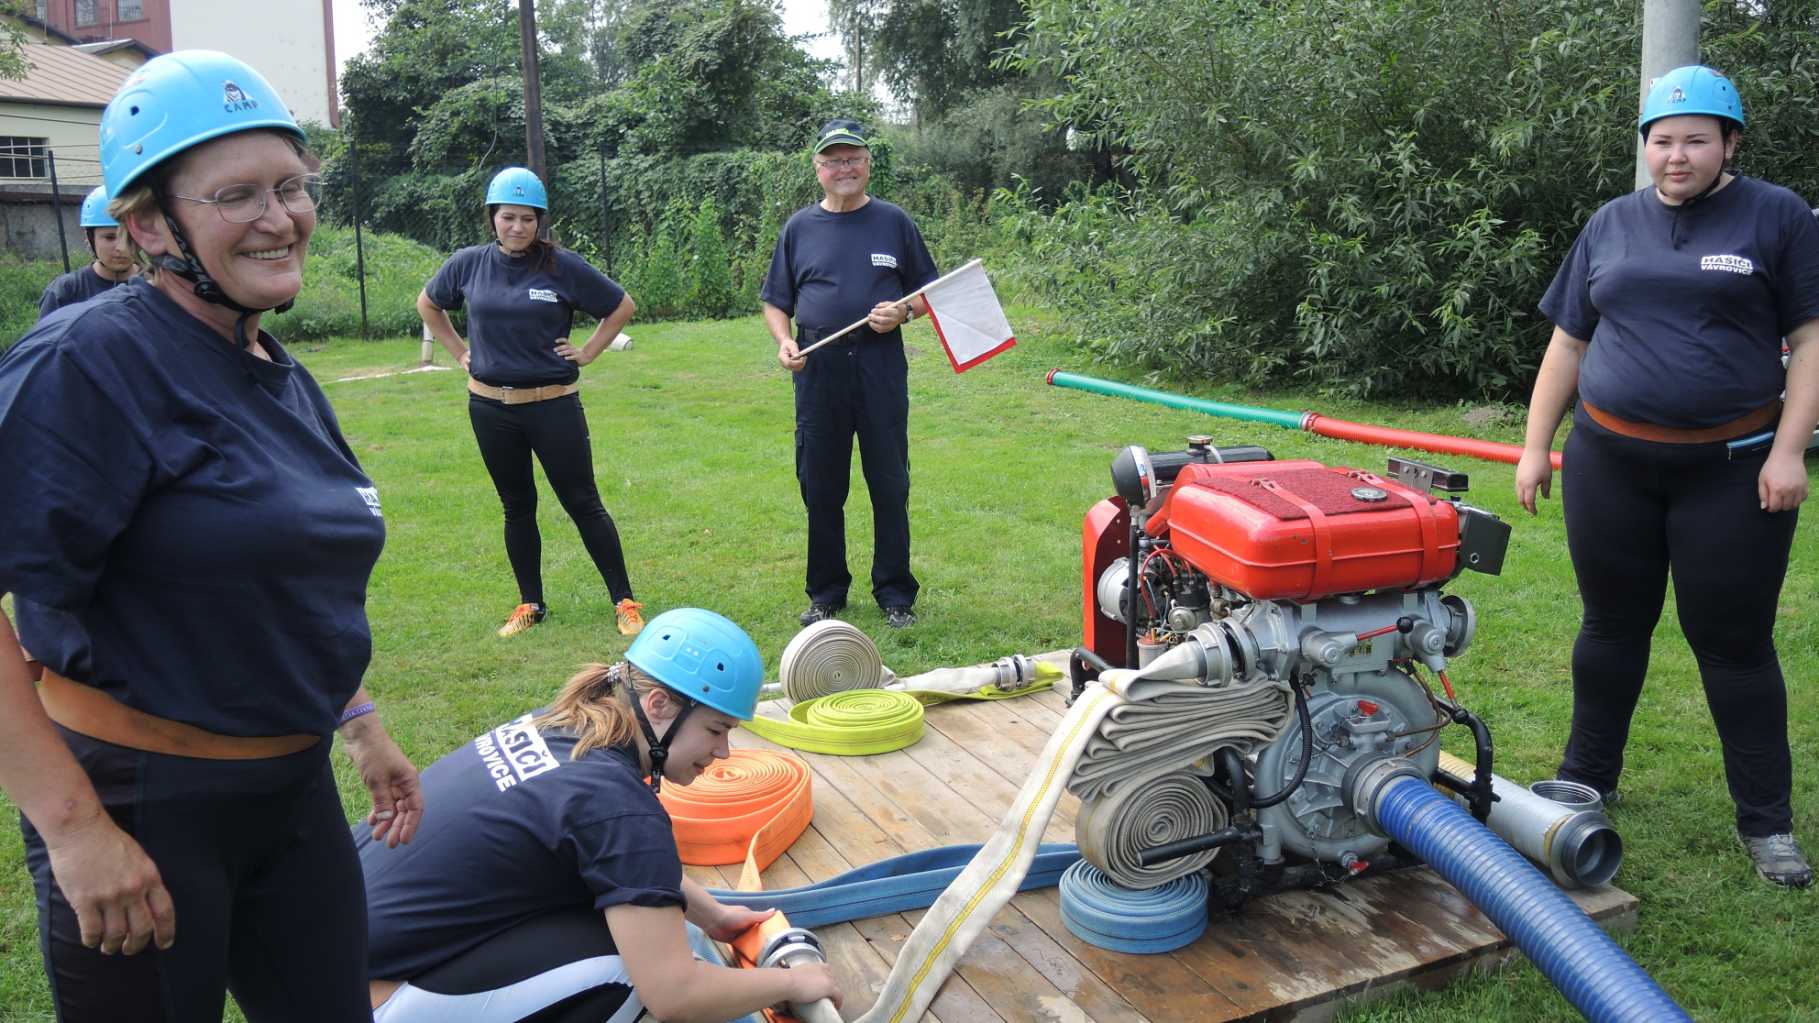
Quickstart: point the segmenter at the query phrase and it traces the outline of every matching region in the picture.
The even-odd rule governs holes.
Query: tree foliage
[[[1066,84],[1040,107],[1091,143],[1120,153],[1136,187],[1074,204],[1046,226],[1026,221],[1032,245],[1086,337],[1103,352],[1174,369],[1261,382],[1306,381],[1354,395],[1405,393],[1415,381],[1426,394],[1522,395],[1549,331],[1533,308],[1589,212],[1632,186],[1641,4],[1635,0],[1311,0],[1163,5],[1126,0],[1028,0],[1029,23],[1013,58],[1017,66]],[[1706,8],[1706,58],[1731,70],[1753,115],[1744,158],[1745,170],[1811,192],[1815,66],[1803,59],[1814,25],[1812,0],[1716,4]]]
[[[22,51],[27,36],[9,19],[0,16],[0,79],[22,80],[30,69]],[[0,15],[24,16],[28,11],[24,0],[8,0],[0,6]]]

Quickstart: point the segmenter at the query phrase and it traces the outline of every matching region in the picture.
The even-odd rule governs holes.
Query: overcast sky
[[[366,50],[375,32],[368,20],[368,13],[359,0],[332,0],[336,57],[339,64]],[[822,37],[811,44],[810,51],[818,57],[834,59],[840,55],[838,43],[826,29],[827,8],[825,0],[782,0],[786,31],[790,34],[822,33]]]

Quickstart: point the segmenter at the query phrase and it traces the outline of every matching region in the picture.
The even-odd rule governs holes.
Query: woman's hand
[[[1515,471],[1515,489],[1519,504],[1532,515],[1537,514],[1536,491],[1544,498],[1551,497],[1551,485],[1553,474],[1551,452],[1544,450],[1538,451],[1525,449]]]
[[[1765,461],[1758,478],[1758,493],[1761,509],[1770,513],[1794,510],[1807,498],[1809,485],[1808,476],[1802,456],[1771,453]]]
[[[153,941],[160,950],[171,948],[175,937],[175,911],[169,891],[163,885],[160,872],[139,844],[103,812],[85,824],[71,829],[53,841],[45,835],[53,878],[77,916],[82,944],[105,955],[138,953]]]
[[[556,341],[555,352],[561,357],[575,363],[578,366],[585,367],[595,359],[595,354],[590,354],[585,347],[581,348],[574,347],[566,338]]]
[[[751,928],[775,915],[776,909],[754,910],[741,906],[716,903],[719,910],[710,922],[699,925],[710,938],[722,942],[730,942]]]
[[[383,841],[389,849],[409,842],[418,827],[424,807],[418,772],[374,716],[370,715],[351,721],[341,729],[345,748],[372,796],[373,810],[366,819],[375,842]]]
[[[803,963],[787,969],[790,991],[786,1000],[793,1005],[809,1004],[827,998],[837,1010],[842,1003],[842,992],[830,966],[824,963]]]
[[[461,369],[465,372],[469,371],[469,367],[471,356],[471,349],[463,351],[459,357],[459,362]]]

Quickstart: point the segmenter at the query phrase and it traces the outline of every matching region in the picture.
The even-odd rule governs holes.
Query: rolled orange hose
[[[717,761],[688,786],[664,786],[658,796],[669,813],[682,862],[695,865],[726,865],[747,862],[758,871],[770,866],[808,827],[813,814],[809,765],[789,752],[756,749],[734,749],[728,759]]]

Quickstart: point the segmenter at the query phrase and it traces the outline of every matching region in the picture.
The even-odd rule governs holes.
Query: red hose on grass
[[[1303,428],[1308,432],[1330,438],[1391,447],[1410,448],[1439,453],[1460,455],[1510,464],[1518,464],[1523,449],[1518,445],[1356,423],[1310,413]],[[1550,452],[1551,465],[1557,470],[1562,466],[1561,452]]]

